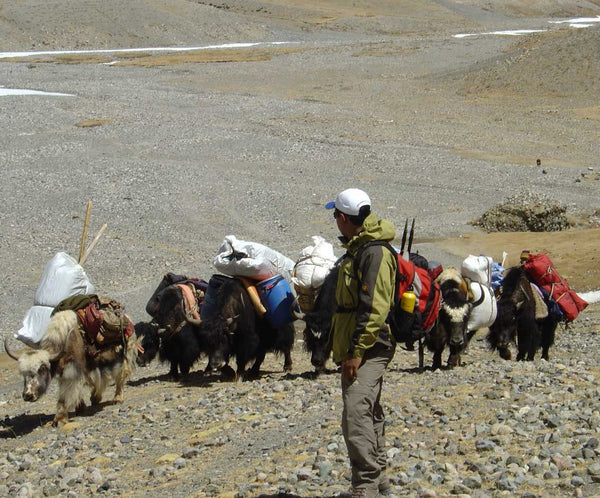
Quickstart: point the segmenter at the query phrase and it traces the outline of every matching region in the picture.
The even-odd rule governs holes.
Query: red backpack
[[[532,254],[524,261],[524,267],[527,274],[533,282],[549,293],[550,297],[558,304],[567,322],[571,322],[577,317],[580,312],[588,306],[587,302],[579,297],[576,292],[571,289],[566,281],[559,274],[550,259],[546,254]]]
[[[411,260],[407,260],[386,241],[378,240],[365,243],[359,249],[355,257],[355,272],[362,253],[367,246],[380,245],[386,248],[393,254],[397,261],[394,296],[394,306],[389,315],[387,321],[396,340],[400,342],[413,342],[424,337],[433,327],[437,318],[441,304],[441,291],[438,283],[433,280],[428,270],[416,265]],[[407,290],[412,290],[416,296],[415,308],[413,313],[405,312],[400,306],[401,297]]]

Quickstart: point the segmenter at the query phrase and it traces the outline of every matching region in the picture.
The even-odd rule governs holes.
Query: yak
[[[205,337],[195,321],[199,318],[199,312],[202,302],[206,282],[198,279],[189,279],[182,275],[167,273],[163,278],[153,293],[146,306],[146,312],[152,316],[152,321],[148,323],[140,322],[136,325],[144,352],[138,356],[138,366],[145,366],[158,355],[160,362],[170,362],[169,376],[177,381],[180,377],[180,372],[183,377],[187,376],[194,363],[199,360],[203,353],[208,353],[210,348],[219,351],[218,344],[213,345],[209,343],[210,339],[219,340],[218,336]],[[222,360],[216,355],[209,364],[209,369]]]
[[[267,352],[284,353],[284,371],[289,373],[292,369],[291,351],[293,346],[295,331],[293,321],[278,327],[272,327],[264,316],[259,316],[244,286],[240,280],[235,278],[226,278],[217,290],[215,298],[215,308],[208,318],[197,320],[188,320],[199,327],[207,341],[211,345],[209,355],[212,361],[213,354],[223,359],[226,365],[230,357],[235,357],[237,368],[235,374],[237,379],[248,378],[257,378],[260,374],[260,369]],[[251,360],[255,360],[252,366],[246,373],[246,366]]]
[[[461,364],[461,354],[467,346],[473,334],[468,331],[468,322],[473,306],[468,297],[467,284],[457,269],[451,267],[444,270],[435,280],[439,283],[442,296],[442,300],[437,321],[430,333],[426,336],[425,341],[427,347],[433,354],[432,370],[440,369],[442,365],[442,353],[447,345],[450,351],[446,366],[450,368]]]
[[[537,351],[541,346],[543,359],[549,360],[549,348],[554,344],[555,332],[559,320],[556,315],[548,312],[548,307],[541,296],[536,295],[537,291],[530,282],[523,267],[514,267],[508,270],[501,283],[501,292],[498,301],[498,308],[496,320],[490,327],[486,338],[490,349],[498,351],[501,358],[508,360],[512,358],[510,345],[516,343],[517,347],[517,361],[533,361]]]
[[[135,369],[135,361],[138,351],[135,333],[123,335],[122,340],[105,346],[90,353],[84,331],[80,325],[77,313],[71,309],[54,313],[41,341],[39,349],[24,351],[19,357],[9,349],[7,340],[5,340],[5,350],[10,357],[18,361],[20,372],[24,379],[23,400],[30,402],[35,402],[46,393],[53,378],[57,378],[59,383],[57,409],[52,426],[63,426],[68,420],[68,411],[79,410],[85,407],[84,399],[86,387],[91,387],[91,406],[99,405],[109,381],[114,380],[116,387],[113,402],[118,403],[123,402],[123,386]]]

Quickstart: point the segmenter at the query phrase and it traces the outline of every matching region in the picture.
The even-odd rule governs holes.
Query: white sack
[[[493,258],[481,255],[479,256],[470,255],[461,263],[461,275],[466,278],[472,281],[481,283],[485,285],[490,285],[491,283],[492,268]]]
[[[94,293],[94,288],[83,269],[74,258],[63,252],[59,252],[47,263],[44,269],[34,296],[34,305],[55,307],[63,300],[74,295]]]
[[[280,253],[268,247],[258,243],[239,240],[234,235],[228,235],[224,240],[213,262],[214,266],[221,272],[230,276],[243,276],[259,280],[264,280],[280,274],[290,283],[294,262]]]
[[[293,270],[292,283],[297,286],[302,288],[315,290],[320,288],[325,278],[333,267],[337,259],[333,250],[333,246],[320,236],[312,236],[313,245],[305,247],[301,252]]]
[[[30,308],[27,312],[22,322],[23,326],[20,330],[13,334],[15,338],[34,348],[38,347],[39,343],[43,336],[50,321],[52,312],[55,307],[47,306],[39,306],[37,305]]]
[[[491,326],[495,320],[497,315],[497,301],[491,288],[487,285],[482,284],[478,282],[470,282],[469,284],[473,297],[474,303],[477,303],[483,294],[483,301],[473,308],[467,323],[468,330],[472,331]]]
[[[14,334],[15,338],[32,347],[37,347],[46,330],[53,308],[63,300],[74,295],[85,294],[92,294],[95,290],[84,271],[74,258],[63,252],[59,252],[46,264],[43,271],[34,296],[34,306],[28,310],[23,320],[21,329]]]

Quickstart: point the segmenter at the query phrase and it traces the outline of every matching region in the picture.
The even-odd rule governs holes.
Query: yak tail
[[[118,376],[125,382],[130,378],[134,371],[139,350],[137,337],[134,332],[126,341],[124,356],[122,366]]]

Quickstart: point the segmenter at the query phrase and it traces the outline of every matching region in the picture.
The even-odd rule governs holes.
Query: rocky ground
[[[406,218],[417,217],[416,249],[449,267],[470,254],[486,254],[514,265],[522,249],[547,252],[576,291],[597,291],[600,274],[598,103],[600,23],[588,22],[600,14],[598,1],[375,0],[370,2],[287,0],[141,1],[99,0],[45,2],[30,0],[3,4],[0,10],[0,199],[0,257],[5,269],[0,294],[0,335],[13,334],[30,306],[43,267],[58,250],[78,256],[87,201],[93,204],[88,243],[105,222],[109,226],[84,268],[99,292],[122,301],[134,321],[145,319],[144,305],[165,271],[209,279],[215,253],[226,235],[263,243],[294,259],[316,234],[334,242],[337,230],[323,204],[344,188],[355,185],[370,192],[377,213],[402,226]],[[336,373],[309,380],[309,362],[297,344],[293,376],[283,376],[280,359],[268,358],[262,380],[234,385],[195,373],[187,384],[167,382],[165,365],[137,370],[121,407],[105,404],[98,413],[76,417],[64,431],[41,427],[54,414],[54,390],[38,404],[24,404],[14,363],[0,354],[0,402],[5,416],[0,457],[1,493],[15,495],[92,495],[256,496],[283,493],[300,496],[336,496],[348,487],[346,453],[339,430],[340,400]],[[598,491],[598,305],[591,305],[559,339],[550,361],[521,364],[499,361],[475,339],[461,369],[416,374],[414,353],[398,352],[385,388],[391,473],[397,495],[546,496],[595,496]],[[486,232],[472,222],[517,194],[541,196],[564,207],[570,229],[558,232]],[[9,95],[18,88],[66,95]],[[517,29],[533,31],[524,37],[489,34]],[[252,46],[219,47],[240,42],[258,43]],[[573,18],[588,18],[573,28]],[[189,48],[159,52],[159,47]]]

